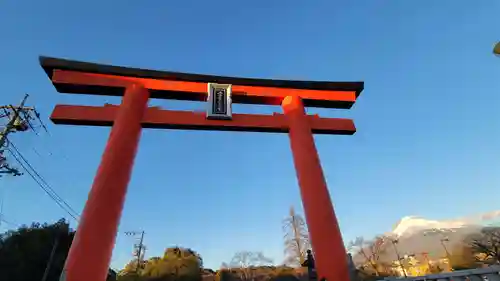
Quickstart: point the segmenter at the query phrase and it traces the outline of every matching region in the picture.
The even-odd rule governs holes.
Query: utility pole
[[[445,242],[449,242],[449,237],[445,234],[454,232],[454,230],[452,229],[431,229],[431,230],[424,232],[424,236],[439,235],[440,243],[444,250],[446,254],[446,257],[450,263],[451,260],[451,257],[449,252],[446,246]]]
[[[128,236],[136,236],[136,237],[140,235],[139,242],[139,243],[134,244],[134,256],[135,256],[137,260],[136,271],[135,269],[136,276],[138,276],[146,248],[144,244],[143,245],[145,232],[143,231],[138,232],[136,231],[132,231],[130,232],[126,232],[124,233]]]
[[[406,271],[405,267],[403,264],[403,259],[400,255],[398,249],[396,245],[399,243],[399,239],[395,238],[397,239],[390,239],[390,241],[392,244],[400,266],[402,270],[402,272],[405,278],[407,278],[408,277]]]
[[[44,281],[46,281],[49,275],[50,270],[59,242],[59,234],[57,234],[50,254],[49,259],[46,266],[43,276],[41,280]]]
[[[449,252],[444,242],[449,242],[449,238],[448,237],[444,237],[440,239],[440,242],[443,248],[444,249],[446,254],[446,259],[447,257],[448,261],[451,261],[451,257]]]
[[[28,109],[23,106],[30,95],[26,94],[18,107],[10,106],[1,106],[0,109],[3,109],[6,117],[10,118],[7,124],[0,135],[0,148],[3,148],[9,134],[16,131],[20,129],[25,131],[26,129],[19,128],[15,125],[21,125],[22,121],[20,117],[21,112]],[[10,109],[12,112],[7,111]]]
[[[8,147],[8,137],[11,133],[28,131],[30,129],[36,132],[31,121],[37,119],[42,127],[47,131],[47,129],[41,120],[39,114],[34,107],[29,107],[25,106],[27,100],[29,96],[26,93],[18,106],[8,105],[0,106],[0,118],[7,118],[8,120],[0,132],[0,177],[4,174],[10,174],[14,176],[18,176],[22,175],[17,168],[11,167],[7,161],[7,159],[4,154],[5,148]]]
[[[59,244],[61,239],[66,236],[70,234],[68,229],[66,228],[64,224],[59,224],[58,222],[57,227],[54,231],[54,241],[50,255],[46,265],[44,273],[42,278],[41,281],[45,281],[48,280],[49,274],[54,261]]]

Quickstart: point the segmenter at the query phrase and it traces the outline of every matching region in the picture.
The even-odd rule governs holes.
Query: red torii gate
[[[349,275],[345,249],[314,142],[313,134],[329,134],[352,135],[356,130],[352,119],[322,118],[317,115],[306,115],[304,106],[350,109],[365,86],[363,82],[318,82],[239,78],[158,71],[120,67],[45,57],[40,57],[40,63],[58,92],[64,93],[124,96],[120,105],[90,106],[56,105],[50,119],[56,124],[98,126],[113,126],[110,135],[76,232],[66,263],[62,279],[68,281],[102,281],[106,278],[127,189],[142,128],[151,128],[288,133],[312,246],[314,251],[318,279],[325,278],[329,281],[349,281]],[[152,98],[201,101],[207,101],[207,83],[227,84],[229,93],[224,92],[229,99],[219,104],[230,109],[230,103],[281,105],[285,114],[267,115],[237,114],[226,116],[228,120],[212,120],[203,113],[167,110],[148,106],[148,100]]]

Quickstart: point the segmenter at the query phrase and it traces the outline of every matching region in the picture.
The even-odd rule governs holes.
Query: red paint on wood
[[[143,128],[162,128],[169,129],[202,130],[237,131],[260,132],[283,133],[289,132],[289,126],[287,118],[283,114],[265,115],[241,114],[234,114],[232,120],[207,120],[205,113],[198,112],[165,110],[157,108],[148,108],[145,113],[141,121]],[[50,118],[55,124],[98,126],[111,126],[119,110],[119,106],[107,105],[103,107],[93,106],[57,105],[54,110]],[[355,133],[356,129],[354,123],[351,119],[333,118],[321,118],[316,115],[308,115],[307,119],[313,132],[319,134],[336,134],[351,135]]]
[[[116,114],[113,126],[99,167],[86,203],[77,229],[75,238],[72,244],[67,258],[65,267],[66,281],[87,281],[91,280],[104,281],[107,276],[112,253],[129,181],[141,133],[141,120],[146,109],[149,96],[148,91],[141,86],[133,85],[127,89],[120,107]]]
[[[153,98],[185,100],[205,101],[207,94],[207,83],[166,80],[120,76],[60,70],[55,70],[52,77],[53,83],[60,88],[61,91],[71,93],[73,92],[86,94],[90,92],[105,95],[123,95],[119,88],[123,88],[132,83],[137,83],[142,85],[151,91]],[[233,103],[265,104],[270,105],[280,105],[283,99],[287,96],[300,96],[309,106],[348,108],[352,106],[356,100],[356,91],[341,91],[321,90],[297,89],[270,87],[232,85],[232,99]],[[321,104],[332,102],[330,106]],[[98,90],[91,89],[98,86]]]
[[[290,126],[289,137],[296,171],[301,193],[305,216],[315,257],[315,263],[318,279],[335,280],[345,281],[349,280],[349,273],[346,253],[337,219],[334,210],[327,187],[309,123],[304,108],[302,101],[299,97],[291,97],[285,99],[282,106]]]

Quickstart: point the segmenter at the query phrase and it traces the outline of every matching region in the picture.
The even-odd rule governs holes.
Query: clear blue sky
[[[356,136],[321,136],[316,139],[330,190],[346,242],[358,235],[370,236],[388,231],[401,216],[418,215],[434,219],[450,218],[497,209],[500,180],[500,60],[491,54],[493,43],[500,38],[499,22],[500,2],[455,0],[387,1],[191,1],[61,1],[3,1],[0,5],[0,58],[1,104],[17,103],[25,92],[32,94],[29,103],[39,108],[52,135],[14,134],[11,139],[54,188],[78,211],[82,209],[108,135],[109,128],[54,126],[47,118],[56,103],[89,104],[118,103],[118,99],[57,94],[38,64],[38,55],[45,55],[119,65],[199,73],[268,78],[342,81],[365,81],[365,90],[351,111],[309,110],[328,117],[345,116],[355,119],[358,129]],[[239,250],[261,250],[277,262],[282,262],[282,239],[281,222],[292,204],[302,211],[287,135],[150,130],[143,133],[113,258],[113,266],[119,267],[131,258],[133,239],[120,234],[130,230],[145,230],[149,256],[160,254],[164,248],[176,244],[192,248],[202,255],[207,266],[216,268]],[[34,221],[54,221],[66,215],[28,176],[18,178],[2,178],[0,185],[5,201],[5,218],[18,224]],[[225,181],[220,182],[206,161],[222,154],[226,162]],[[202,103],[154,101],[165,108],[202,109]],[[234,106],[236,112],[268,113],[280,111],[279,107]],[[216,35],[227,39],[216,43],[210,40]]]

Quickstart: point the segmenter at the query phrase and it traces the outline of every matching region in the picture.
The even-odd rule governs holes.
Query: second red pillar
[[[318,280],[324,278],[328,281],[349,281],[349,272],[346,252],[338,223],[327,187],[312,133],[301,97],[293,96],[287,96],[282,103],[283,110],[288,120],[290,142],[297,176],[299,184],[305,215],[315,259],[315,264],[318,276]]]

